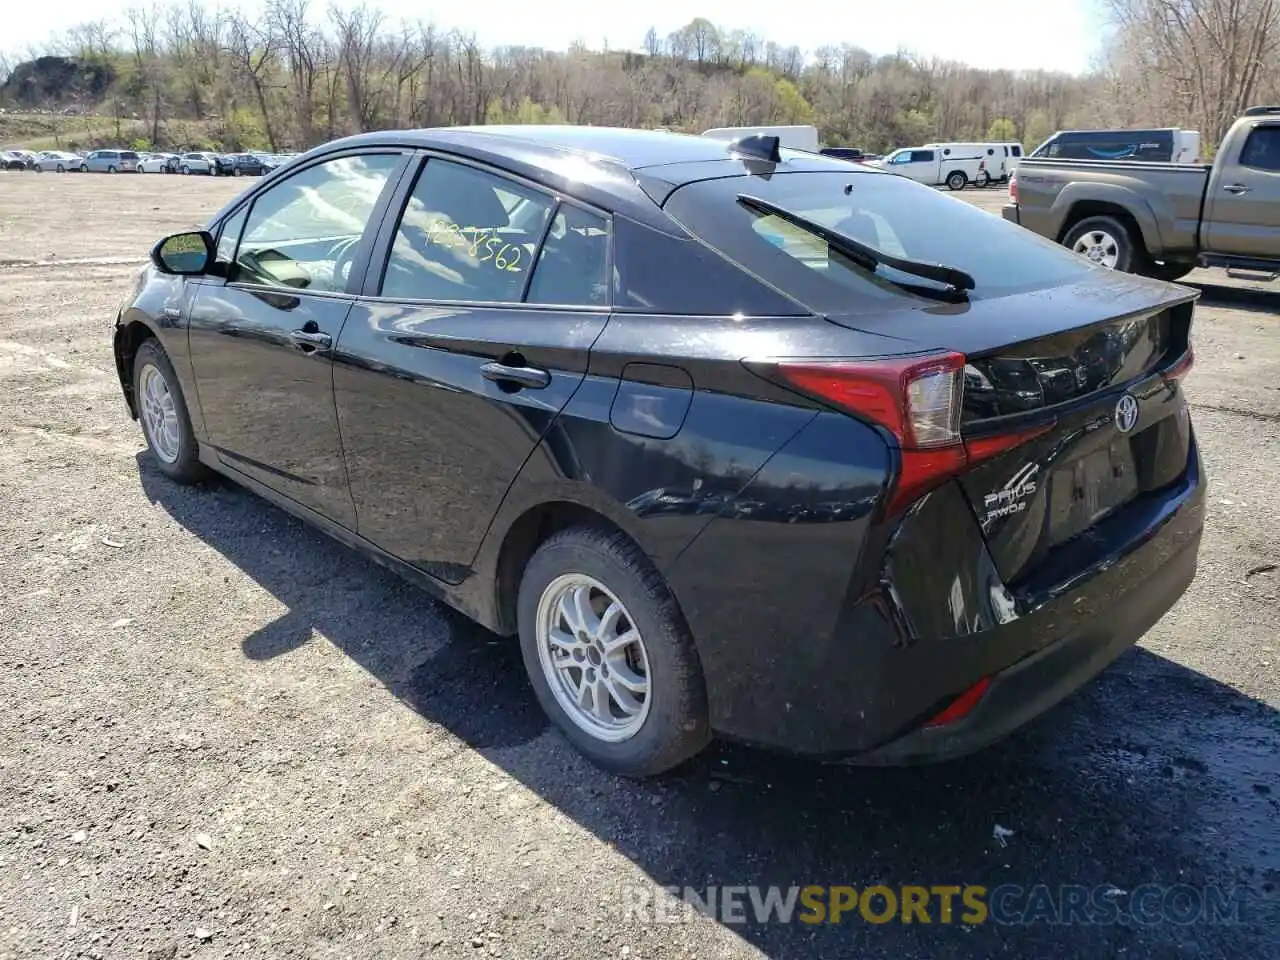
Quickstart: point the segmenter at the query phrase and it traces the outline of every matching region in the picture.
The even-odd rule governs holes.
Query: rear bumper
[[[978,704],[959,720],[945,725],[919,727],[879,748],[847,758],[848,763],[871,765],[918,764],[965,756],[990,745],[1046,711],[1099,674],[1147,632],[1180,598],[1195,577],[1200,535],[1198,531],[1177,555],[1163,562],[1157,575],[1127,591],[1118,605],[1107,609],[1105,613],[996,674]],[[1143,550],[1158,550],[1158,546],[1150,545]]]
[[[713,729],[722,737],[825,760],[873,764],[909,763],[943,759],[978,750],[1046,710],[1097,674],[1154,625],[1181,596],[1194,577],[1202,532],[1205,494],[1199,455],[1193,439],[1186,470],[1176,482],[1118,517],[1107,538],[1093,538],[1066,564],[1072,576],[1046,584],[1034,578],[1011,589],[1000,578],[965,497],[954,482],[931,493],[891,530],[850,522],[777,525],[718,517],[686,552],[671,581],[691,626],[703,664]],[[924,725],[983,677],[992,681],[981,701],[964,717],[942,727]],[[1094,541],[1114,545],[1091,552]]]
[[[1004,219],[1015,224],[1019,224],[1018,206],[1014,203],[1002,205],[1001,214]]]

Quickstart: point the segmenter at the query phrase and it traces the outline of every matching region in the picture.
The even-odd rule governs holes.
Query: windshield
[[[903,305],[903,301],[932,302],[889,281],[918,280],[886,266],[874,273],[833,251],[824,239],[776,215],[754,209],[737,200],[743,194],[756,197],[894,257],[949,266],[973,275],[975,285],[969,299],[984,299],[1072,283],[1092,269],[1088,261],[1051,242],[927,186],[887,174],[802,172],[698,181],[675,190],[665,205],[666,211],[689,230],[733,260],[816,311],[824,313],[861,313]]]

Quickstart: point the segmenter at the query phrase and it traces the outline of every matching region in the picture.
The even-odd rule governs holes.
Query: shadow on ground
[[[1272,289],[1263,289],[1222,285],[1204,282],[1183,281],[1183,285],[1201,291],[1200,303],[1205,306],[1220,306],[1246,311],[1280,316],[1280,282],[1274,284]]]
[[[318,630],[410,708],[445,728],[639,865],[657,884],[674,886],[827,884],[1016,885],[1005,902],[1009,918],[1026,913],[1036,884],[1109,888],[1121,908],[1142,884],[1210,886],[1244,899],[1238,923],[1055,926],[1043,920],[1023,924],[873,926],[857,918],[839,925],[735,923],[735,933],[771,957],[822,957],[1259,957],[1280,955],[1280,720],[1272,709],[1206,677],[1136,647],[1087,688],[1031,726],[969,760],[915,769],[863,769],[820,766],[720,744],[661,782],[636,784],[590,768],[549,727],[526,681],[516,645],[477,628],[392,575],[241,489],[217,480],[201,488],[177,488],[139,458],[142,482],[150,498],[277,598],[289,612],[243,641],[244,655],[260,662],[289,653]],[[1003,846],[993,835],[997,825],[1013,831]]]

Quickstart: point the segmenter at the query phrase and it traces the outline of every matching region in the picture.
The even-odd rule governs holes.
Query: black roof
[[[630,217],[655,228],[677,234],[681,232],[658,207],[672,190],[686,183],[706,178],[805,170],[883,174],[854,167],[842,160],[783,148],[779,165],[734,154],[728,141],[692,135],[625,128],[566,125],[484,125],[372,132],[339,139],[308,151],[307,158],[358,147],[401,146],[445,151],[495,166],[566,195]]]

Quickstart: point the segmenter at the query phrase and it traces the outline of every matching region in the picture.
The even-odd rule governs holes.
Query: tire
[[[624,534],[578,525],[555,533],[536,550],[520,582],[517,606],[520,643],[527,673],[542,708],[579,752],[603,769],[628,777],[641,778],[662,774],[700,752],[711,740],[705,689],[700,663],[685,620],[664,581],[641,550]],[[605,659],[591,642],[579,647],[583,652],[556,658],[549,643],[540,649],[549,631],[542,624],[557,622],[567,636],[568,619],[559,619],[557,597],[576,586],[587,586],[603,609],[612,599],[623,607],[622,616],[613,618],[622,633],[636,632],[640,640],[626,645],[621,653]],[[579,683],[590,677],[602,686],[608,668],[627,669],[632,679],[646,683],[643,702],[628,720],[616,701],[609,698],[606,708],[612,722],[621,718],[628,728],[593,733],[588,711],[563,704],[573,697],[560,677],[571,679],[576,668]],[[637,691],[614,680],[614,689]],[[633,708],[640,698],[631,696]],[[623,717],[612,716],[616,707]]]
[[[56,167],[56,172],[60,174],[66,172],[64,165],[58,164]]]
[[[182,175],[190,175],[190,169],[188,165],[185,164],[181,166],[180,171]]]
[[[1144,249],[1134,241],[1129,229],[1122,221],[1110,216],[1095,216],[1085,218],[1071,227],[1063,239],[1062,245],[1101,266],[1123,272],[1138,272],[1146,259]]]
[[[946,179],[946,185],[950,190],[955,191],[963,190],[968,181],[966,174],[962,171],[954,171],[949,173]]]
[[[242,171],[239,167],[235,167],[233,171],[233,176],[238,177],[242,176]]]
[[[1160,263],[1151,260],[1141,272],[1147,276],[1168,282],[1173,282],[1179,280],[1196,268],[1196,264],[1172,261]]]
[[[79,169],[81,173],[88,173],[89,171],[87,164],[82,164]]]
[[[113,165],[109,165],[106,172],[109,174],[114,174],[118,173],[117,168]]]
[[[132,383],[138,417],[153,463],[162,474],[180,484],[192,484],[204,479],[209,472],[198,459],[198,446],[178,379],[167,355],[156,339],[150,337],[141,344],[134,359]],[[158,375],[163,383],[172,405],[173,421],[167,425],[177,437],[171,452],[164,449],[169,443],[162,435],[159,440],[153,435],[164,428],[147,413],[149,402],[143,395],[144,381]]]

